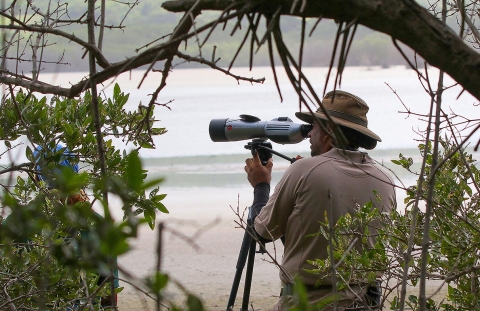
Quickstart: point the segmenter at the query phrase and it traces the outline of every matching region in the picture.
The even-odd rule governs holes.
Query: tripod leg
[[[242,306],[241,311],[248,311],[249,298],[250,294],[254,263],[256,247],[256,241],[252,239],[250,247],[247,265],[247,269],[246,272],[244,289]]]
[[[249,249],[251,249],[252,239],[251,235],[246,231],[245,232],[236,266],[236,271],[229,298],[227,307],[226,311],[233,310],[234,305],[242,273],[246,262]]]

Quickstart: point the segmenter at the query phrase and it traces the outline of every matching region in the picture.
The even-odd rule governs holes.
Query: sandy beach
[[[185,289],[201,298],[207,310],[225,310],[227,305],[232,286],[244,232],[235,222],[238,218],[235,210],[239,206],[241,214],[252,199],[251,189],[239,189],[245,193],[221,192],[214,195],[201,188],[191,189],[184,188],[166,191],[168,195],[164,202],[171,212],[167,215],[159,213],[158,221],[163,223],[165,227],[162,242],[161,271],[168,274],[172,279],[180,283]],[[276,301],[280,290],[280,285],[277,268],[266,255],[256,254],[254,268],[250,301],[255,310],[269,310]],[[133,250],[119,258],[119,265],[137,278],[141,278],[154,271],[157,263],[157,251],[158,231],[143,227],[137,240],[132,241]],[[122,282],[125,289],[119,295],[119,310],[154,310],[154,301],[130,285]],[[181,303],[185,297],[177,287],[168,287],[166,299],[170,299],[176,303]],[[270,244],[266,248],[280,260],[283,250],[282,243]],[[243,296],[243,276],[237,296],[235,306],[240,308]]]

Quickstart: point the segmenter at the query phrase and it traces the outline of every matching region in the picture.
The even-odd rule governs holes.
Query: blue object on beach
[[[74,164],[70,163],[69,158],[73,157],[69,150],[62,145],[58,143],[54,151],[57,152],[62,149],[64,149],[63,154],[58,165],[71,168],[75,173],[79,173],[79,168],[78,164]],[[41,154],[42,150],[42,146],[37,146],[34,151],[35,162],[37,163],[36,168],[37,171],[40,172],[43,170],[41,164],[40,166],[41,160],[41,156],[46,157],[45,153]],[[47,182],[50,188],[56,187],[54,181],[47,177],[45,177],[39,173],[37,175],[40,180]],[[59,172],[59,169],[55,169],[54,172]]]

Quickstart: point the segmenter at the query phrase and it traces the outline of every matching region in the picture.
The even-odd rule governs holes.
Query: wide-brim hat
[[[381,138],[369,129],[367,115],[369,109],[368,105],[360,98],[350,93],[340,90],[336,90],[327,93],[322,102],[324,108],[331,118],[336,124],[350,128],[376,141],[381,142]],[[314,123],[314,117],[324,120],[329,120],[320,106],[313,115],[309,112],[297,112],[295,115],[301,120],[308,123]]]

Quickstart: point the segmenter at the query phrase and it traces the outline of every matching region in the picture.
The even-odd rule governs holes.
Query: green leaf
[[[122,228],[113,226],[109,228],[105,241],[102,241],[103,246],[103,250],[107,252],[107,254],[115,256],[123,254],[127,252],[130,248],[126,238],[124,234],[122,234]]]
[[[395,296],[392,301],[390,306],[390,310],[396,310],[397,308],[397,302],[398,304],[397,300],[398,302],[397,296]]]
[[[471,188],[467,185],[465,188],[465,190],[470,197],[473,195],[473,192]]]
[[[155,227],[155,223],[156,215],[154,210],[150,208],[147,208],[143,210],[144,216],[147,221],[147,222],[151,229],[152,229]]]
[[[91,116],[88,116],[84,121],[82,125],[84,126],[82,127],[86,127],[88,126],[92,123],[92,119],[93,120]]]
[[[443,240],[451,246],[453,247],[457,247],[457,245],[452,242],[447,236],[443,236]]]
[[[159,194],[161,195],[157,195],[152,198],[152,200],[155,200],[153,201],[158,202],[164,199],[167,195],[168,194]]]
[[[43,105],[42,106],[46,104],[46,102],[47,98],[45,96],[41,98],[39,102],[39,104]]]
[[[110,163],[108,163],[110,167],[114,167],[118,165],[121,161],[121,158],[119,157],[114,157],[113,159],[108,162]]]
[[[132,151],[127,157],[127,164],[125,174],[126,181],[128,186],[132,189],[138,191],[142,189],[143,179],[143,174],[141,162],[138,156],[138,152]]]
[[[159,191],[159,187],[157,187],[153,189],[150,191],[149,197],[150,199],[154,197],[158,192]]]
[[[168,215],[169,212],[167,208],[160,202],[154,202],[154,203],[158,210],[159,210],[164,213],[167,213]]]
[[[35,159],[34,155],[30,147],[28,145],[26,148],[26,155],[27,159],[33,163],[37,162],[35,160]]]
[[[25,185],[25,181],[19,176],[17,178],[17,183],[19,186],[23,186]]]
[[[141,142],[141,146],[142,148],[151,149],[155,149],[154,145],[149,142],[143,142],[142,144]]]
[[[159,293],[162,289],[166,288],[165,287],[168,283],[169,279],[168,275],[158,272],[156,272],[153,277],[151,286],[154,293]]]
[[[448,294],[451,298],[455,293],[455,291],[453,287],[449,285],[448,286]]]
[[[413,286],[416,286],[418,282],[418,279],[414,278],[412,278],[411,281]]]
[[[161,183],[166,179],[163,178],[159,178],[155,179],[145,183],[143,186],[143,189],[148,189],[157,185]]]
[[[162,135],[168,132],[167,131],[165,128],[164,128],[152,128],[152,135]]]
[[[63,126],[65,132],[68,136],[72,136],[73,132],[72,126],[68,123],[64,123]]]
[[[115,98],[119,96],[117,95],[119,95],[121,91],[120,87],[118,83],[115,83],[114,89],[113,92],[113,97]]]
[[[3,202],[4,202],[6,206],[13,207],[15,206],[17,202],[13,196],[8,192],[6,192],[4,196],[4,198]]]
[[[95,143],[96,141],[95,137],[94,137],[93,133],[89,132],[86,136],[85,139],[87,143]]]
[[[200,299],[197,297],[191,294],[188,294],[187,302],[188,308],[188,310],[197,311],[202,311],[204,310],[203,305]]]

